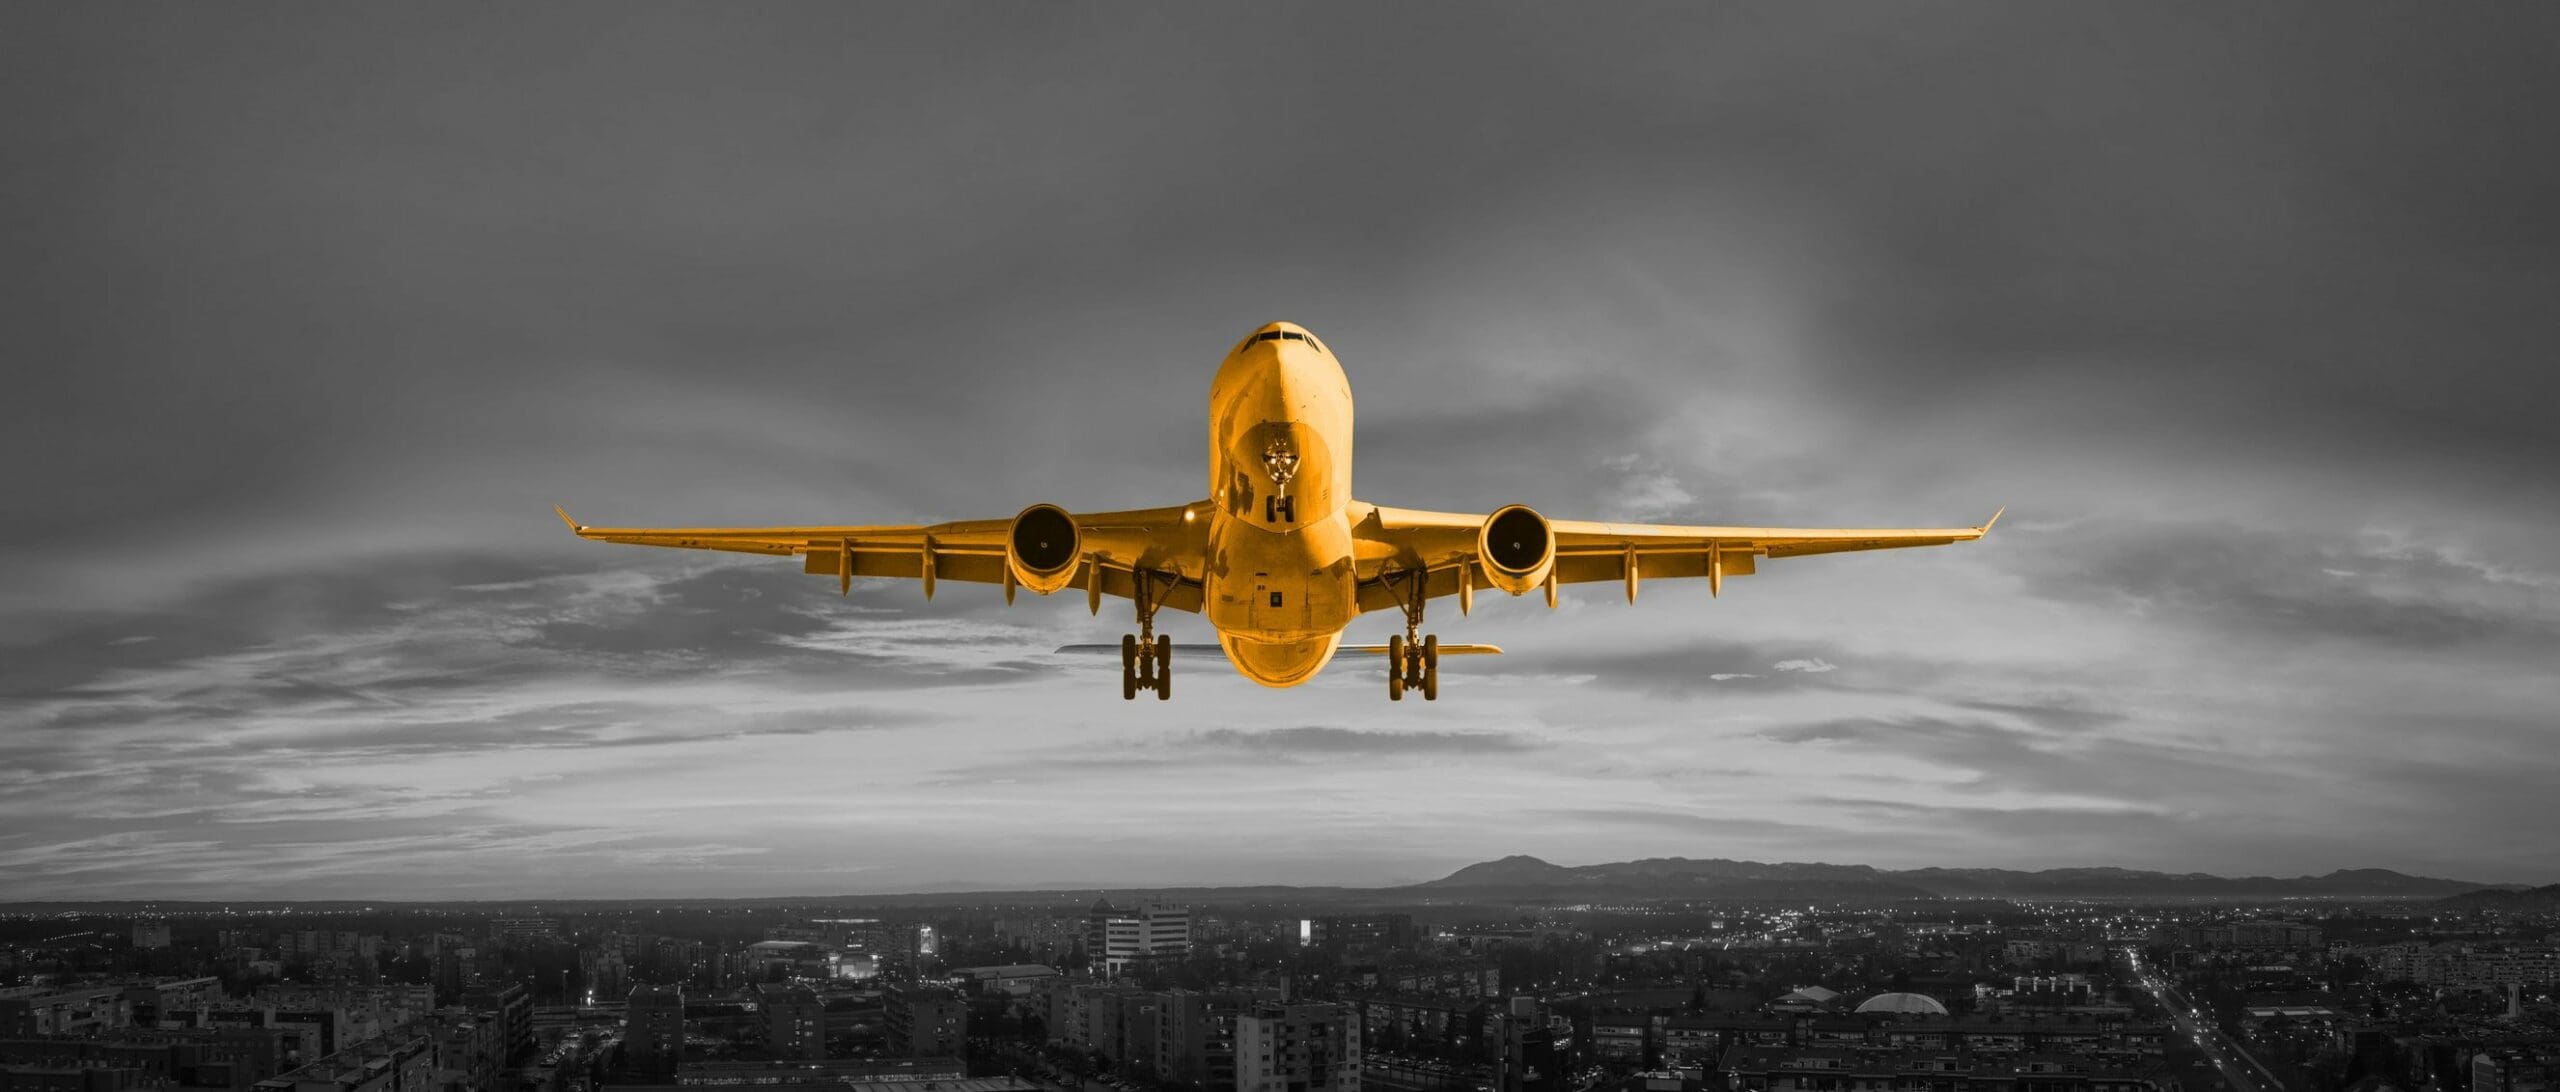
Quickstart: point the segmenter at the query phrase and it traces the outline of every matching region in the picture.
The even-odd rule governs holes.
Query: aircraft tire
[[[1172,645],[1169,634],[1157,637],[1153,655],[1155,667],[1154,678],[1154,687],[1159,701],[1169,700],[1170,694],[1171,661]]]
[[[1426,701],[1436,701],[1438,693],[1439,648],[1436,635],[1424,635],[1418,659],[1422,693]]]
[[[1388,684],[1390,700],[1402,701],[1405,687],[1407,667],[1404,639],[1401,635],[1392,635],[1388,644]]]

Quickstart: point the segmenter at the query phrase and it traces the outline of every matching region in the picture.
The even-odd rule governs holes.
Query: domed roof
[[[1855,1011],[1859,1013],[1900,1013],[1945,1015],[1949,1012],[1942,1003],[1926,995],[1907,992],[1890,992],[1875,996],[1858,1005]]]

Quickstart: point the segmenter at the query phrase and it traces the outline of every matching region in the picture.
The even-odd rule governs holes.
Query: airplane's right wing
[[[1195,612],[1203,605],[1199,577],[1206,522],[1197,516],[1201,504],[1153,509],[1075,514],[1039,505],[1012,519],[962,521],[928,525],[828,525],[749,528],[612,528],[581,525],[561,509],[554,509],[579,537],[614,543],[803,557],[805,572],[836,577],[843,591],[855,576],[918,579],[929,598],[937,580],[1006,585],[1009,600],[1016,578],[1007,561],[1007,543],[1035,512],[1051,512],[1057,543],[1075,542],[1071,552],[1056,558],[1057,587],[1083,590],[1093,602],[1105,595],[1135,598],[1142,572],[1156,582],[1152,594],[1160,606]]]

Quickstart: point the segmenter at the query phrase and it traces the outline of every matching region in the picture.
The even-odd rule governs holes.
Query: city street
[[[2217,1068],[2231,1092],[2283,1092],[2283,1086],[2277,1077],[2201,1015],[2192,1002],[2142,961],[2130,948],[2126,951],[2137,979],[2150,991],[2169,1017],[2178,1035],[2191,1041]]]

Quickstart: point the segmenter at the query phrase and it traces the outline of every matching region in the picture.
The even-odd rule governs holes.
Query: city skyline
[[[1549,9],[1134,13],[568,7],[522,12],[170,8],[16,10],[0,17],[10,145],[0,271],[19,360],[0,426],[17,487],[0,493],[0,879],[10,898],[678,897],[1100,881],[1390,885],[1515,853],[1573,862],[1670,856],[2024,869],[2094,865],[2281,877],[2360,867],[2532,886],[2560,880],[2546,797],[2560,777],[2560,485],[2547,302],[2560,287],[2560,156],[2541,137],[2555,14],[2515,7],[2413,23],[2387,8],[1703,10],[1588,19]],[[1256,325],[1303,322],[1343,359],[1360,411],[1356,493],[1376,503],[1677,522],[1937,526],[2008,516],[1966,548],[1771,562],[1724,587],[1570,588],[1552,616],[1536,596],[1433,605],[1431,629],[1507,654],[1449,666],[1438,703],[1387,705],[1367,664],[1267,693],[1205,657],[1181,659],[1175,700],[1122,705],[1107,664],[1048,653],[1126,631],[1126,605],[859,581],[848,598],[792,564],[581,544],[549,507],[601,524],[900,522],[1177,502],[1204,494],[1202,405],[1218,355]]]

